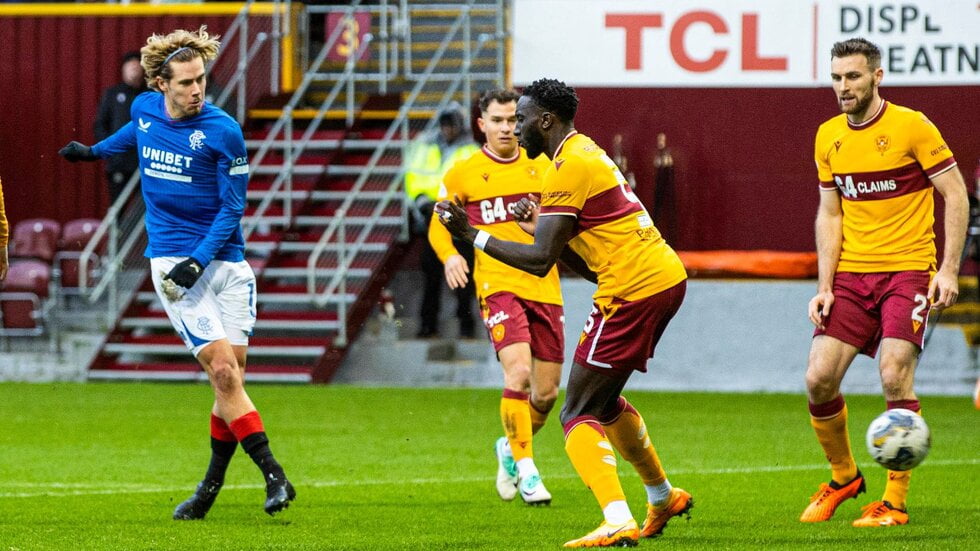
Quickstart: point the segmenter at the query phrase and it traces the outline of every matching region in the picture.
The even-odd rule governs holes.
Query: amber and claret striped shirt
[[[438,194],[438,200],[458,198],[463,202],[470,223],[474,228],[485,230],[499,239],[527,244],[534,243],[534,238],[519,227],[513,213],[514,205],[530,193],[540,194],[544,174],[549,167],[547,156],[541,155],[536,159],[529,159],[524,149],[520,147],[514,159],[501,159],[485,146],[469,157],[456,163],[446,174]],[[508,265],[477,249],[473,274],[477,295],[481,302],[487,297],[498,292],[509,292],[524,299],[549,304],[562,305],[562,298],[557,267],[553,267],[545,277],[538,277]],[[431,221],[429,231],[430,244],[443,264],[451,255],[458,254],[448,230],[436,220]]]
[[[859,125],[851,124],[843,113],[823,123],[816,134],[815,156],[821,191],[840,193],[843,215],[843,242],[837,271],[862,273],[935,270],[936,258],[933,186],[930,179],[956,167],[956,161],[938,129],[920,112],[884,101],[874,117]]]
[[[545,174],[541,202],[540,216],[571,216],[576,218],[574,233],[569,245],[598,277],[598,287],[593,298],[598,306],[607,307],[616,300],[631,301],[648,297],[672,287],[686,279],[686,272],[677,254],[664,240],[646,210],[630,189],[628,182],[608,155],[591,138],[573,131],[558,147],[550,167]]]
[[[4,206],[2,182],[0,180],[0,248],[8,246],[9,229]]]

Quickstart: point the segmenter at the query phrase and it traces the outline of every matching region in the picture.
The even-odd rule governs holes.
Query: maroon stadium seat
[[[61,242],[61,248],[54,258],[54,270],[53,277],[61,291],[68,294],[78,293],[81,252],[89,243],[101,223],[101,219],[87,218],[68,221],[63,227]],[[88,260],[89,280],[91,282],[100,261],[100,256],[104,251],[104,239],[94,251],[95,255]]]
[[[58,222],[52,219],[37,218],[20,221],[16,226],[13,234],[11,256],[25,258],[33,258],[51,262],[58,249],[58,241],[61,234],[61,228]]]
[[[38,260],[22,259],[15,259],[10,262],[7,278],[3,283],[2,290],[6,292],[25,292],[37,294],[39,298],[47,298],[51,270],[49,265]]]
[[[44,330],[45,300],[48,295],[48,288],[50,276],[50,267],[41,261],[33,260],[15,260],[10,263],[8,274],[0,294],[0,334],[12,336],[20,336],[41,335]]]
[[[82,251],[87,245],[102,222],[101,219],[91,218],[82,218],[66,222],[62,230],[60,251]]]
[[[0,335],[9,336],[29,336],[42,334],[44,330],[42,305],[35,293],[6,292],[0,292]]]

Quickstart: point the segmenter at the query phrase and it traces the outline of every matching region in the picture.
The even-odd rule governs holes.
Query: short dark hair
[[[873,43],[863,38],[853,38],[847,40],[835,43],[831,50],[831,58],[840,58],[859,54],[865,56],[869,66],[873,70],[879,69],[881,62],[881,51],[879,47]]]
[[[523,89],[523,95],[529,97],[539,106],[545,110],[553,113],[564,122],[569,122],[573,120],[577,110],[579,99],[574,90],[563,82],[553,79],[539,79]]]
[[[447,126],[464,127],[464,121],[462,113],[457,108],[448,108],[441,112],[440,112],[437,119],[440,126]]]
[[[512,89],[491,89],[484,92],[479,99],[478,105],[481,113],[485,113],[493,101],[504,104],[517,101],[521,95]]]
[[[141,53],[138,51],[130,51],[125,53],[122,57],[120,61],[120,66],[124,65],[128,62],[134,60],[140,63],[141,59]]]

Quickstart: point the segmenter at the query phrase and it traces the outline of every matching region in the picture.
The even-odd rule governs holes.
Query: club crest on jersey
[[[204,335],[208,335],[214,328],[214,327],[210,319],[206,317],[200,317],[197,322],[197,327]]]
[[[189,144],[191,149],[196,151],[203,147],[203,140],[206,139],[206,135],[200,130],[195,130],[189,137]]]
[[[885,135],[880,135],[875,138],[875,144],[877,149],[879,153],[883,155],[890,145],[890,140],[889,136]]]

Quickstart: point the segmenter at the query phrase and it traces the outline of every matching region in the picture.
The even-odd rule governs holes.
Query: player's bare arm
[[[818,258],[818,288],[817,293],[811,300],[808,307],[809,320],[816,326],[823,329],[823,321],[830,312],[834,302],[833,283],[841,252],[843,228],[843,214],[839,192],[833,189],[827,190],[821,189],[821,198],[815,225],[815,229]]]
[[[572,234],[576,218],[568,216],[546,216],[539,219],[535,233],[535,242],[530,245],[496,239],[490,236],[483,245],[483,249],[488,255],[510,265],[539,277],[544,277],[556,262]],[[479,232],[468,223],[466,213],[457,198],[456,202],[440,201],[435,208],[440,220],[453,235],[477,246],[476,239]]]
[[[958,276],[967,227],[969,210],[967,193],[961,173],[955,167],[936,176],[931,180],[934,186],[944,198],[945,204],[944,226],[945,236],[943,259],[938,271],[932,279],[928,292],[928,296],[934,308],[941,309],[952,306],[958,298]]]
[[[465,287],[469,280],[470,268],[464,257],[458,253],[452,242],[452,237],[442,225],[430,221],[428,232],[428,239],[433,249],[440,258],[445,258],[444,267],[444,275],[449,289],[456,289]],[[433,218],[439,215],[434,213]]]
[[[449,257],[445,263],[444,270],[447,283],[450,289],[456,289],[465,287],[468,282],[469,267],[463,256],[457,254]]]

